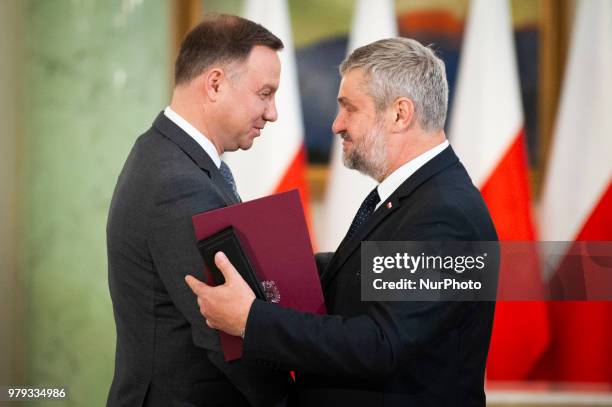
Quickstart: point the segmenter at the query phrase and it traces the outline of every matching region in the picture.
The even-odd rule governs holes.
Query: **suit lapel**
[[[344,239],[340,244],[321,278],[321,283],[324,290],[329,283],[355,250],[359,248],[361,243],[376,227],[380,223],[389,215],[399,208],[399,201],[390,199],[385,200],[362,226],[357,230],[350,239]],[[389,208],[388,203],[392,203]]]
[[[210,177],[218,191],[228,206],[234,204],[239,203],[231,189],[210,157],[196,141],[161,112],[152,125],[163,135],[177,145],[195,163]]]
[[[425,164],[411,176],[400,185],[394,193],[381,204],[368,220],[350,239],[346,239],[342,241],[321,278],[321,282],[324,290],[339,270],[360,246],[361,242],[365,240],[387,216],[399,209],[401,205],[401,200],[409,196],[420,186],[436,174],[453,165],[458,164],[458,159],[450,145],[439,154]]]

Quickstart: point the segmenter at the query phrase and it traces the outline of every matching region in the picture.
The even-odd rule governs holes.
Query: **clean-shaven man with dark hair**
[[[268,406],[285,404],[289,373],[247,364],[241,361],[225,363],[220,347],[218,333],[205,325],[198,311],[195,296],[184,283],[184,275],[202,273],[203,262],[197,249],[191,219],[192,215],[240,202],[231,172],[219,157],[223,152],[249,148],[267,123],[276,120],[275,93],[279,85],[280,63],[277,53],[284,44],[265,28],[248,20],[236,16],[219,15],[208,18],[192,30],[182,43],[175,67],[175,83],[171,103],[154,121],[152,127],[138,138],[120,174],[110,207],[107,229],[109,281],[117,332],[115,371],[107,406]]]

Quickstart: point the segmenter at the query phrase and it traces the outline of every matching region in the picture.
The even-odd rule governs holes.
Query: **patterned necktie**
[[[375,209],[377,204],[380,202],[380,196],[378,195],[377,188],[374,188],[363,201],[354,218],[346,235],[345,240],[348,240],[368,219]]]
[[[220,172],[226,182],[231,188],[231,189],[234,194],[234,195],[239,202],[242,202],[237,190],[236,184],[233,176],[231,171],[229,167],[225,162],[221,161],[220,170]]]

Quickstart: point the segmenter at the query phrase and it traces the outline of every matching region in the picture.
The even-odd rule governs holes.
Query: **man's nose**
[[[339,111],[332,124],[332,130],[333,134],[339,134],[345,131],[346,129],[345,123],[341,113]]]
[[[275,103],[275,99],[272,99],[271,101],[265,109],[263,118],[267,121],[272,122],[276,121],[278,117],[278,114]]]

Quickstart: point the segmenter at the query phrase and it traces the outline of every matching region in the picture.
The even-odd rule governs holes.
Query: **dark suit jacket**
[[[203,278],[203,262],[197,249],[191,218],[194,214],[236,203],[236,199],[212,160],[193,139],[161,113],[148,131],[138,138],[119,177],[110,208],[107,230],[109,285],[113,304],[117,333],[115,372],[108,400],[108,406],[169,406],[248,405],[247,400],[254,405],[270,406],[285,396],[288,374],[259,366],[250,366],[240,361],[225,363],[222,356],[217,332],[208,328],[199,312],[196,298],[184,281],[186,273]]]
[[[328,313],[324,316],[301,313],[256,300],[251,309],[246,329],[244,357],[272,366],[296,370],[300,406],[485,406],[484,373],[494,313],[494,302],[362,302],[360,298],[360,242],[364,240],[379,241],[419,241],[434,240],[497,241],[497,236],[485,204],[450,146],[423,166],[399,187],[376,211],[351,239],[343,241],[321,276]],[[386,208],[389,200],[393,207]]]

